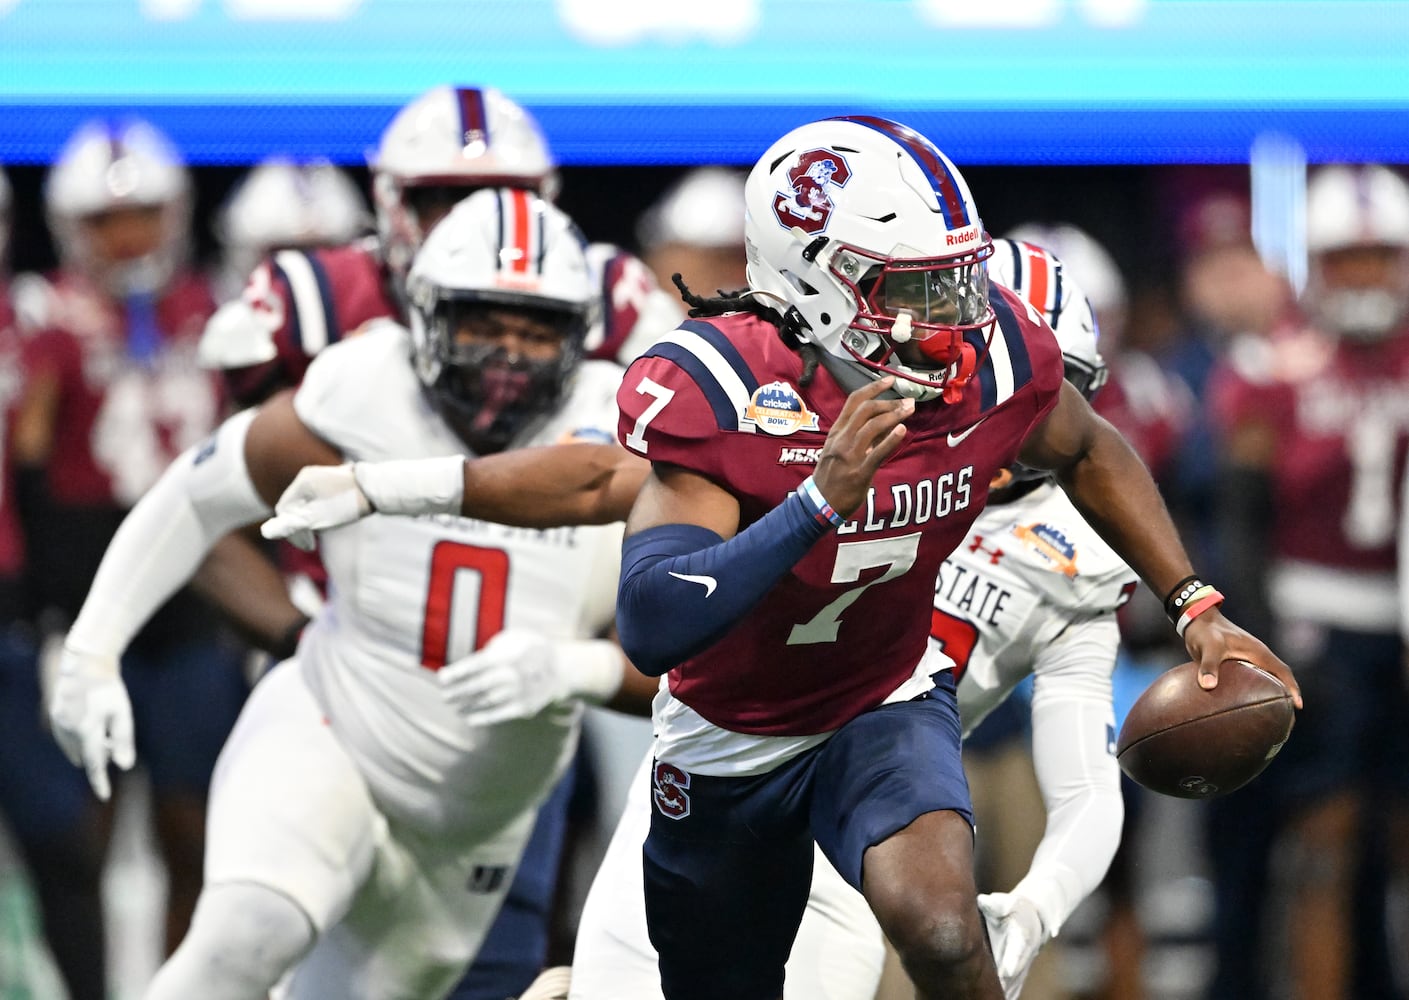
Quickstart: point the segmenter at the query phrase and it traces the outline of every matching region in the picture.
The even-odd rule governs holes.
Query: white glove
[[[62,750],[72,763],[85,769],[91,786],[99,799],[107,801],[111,792],[108,769],[110,762],[127,771],[136,763],[132,712],[126,689],[120,677],[117,657],[79,653],[65,644],[60,654],[58,668],[48,709],[54,736]]]
[[[262,523],[261,533],[267,539],[286,539],[301,550],[312,550],[315,545],[315,532],[342,526],[356,521],[372,513],[372,505],[360,487],[351,463],[337,466],[309,466],[302,468],[275,504],[275,516]]]
[[[599,702],[609,699],[620,687],[624,660],[618,646],[606,640],[553,640],[530,631],[512,630],[498,633],[481,650],[443,667],[436,675],[446,698],[469,725],[484,726],[535,716],[549,706],[577,697]]]
[[[1035,904],[1025,896],[1008,893],[979,894],[977,902],[986,922],[1000,981],[1007,1000],[1017,1000],[1031,966],[1042,946],[1049,938]]]
[[[275,504],[276,516],[265,522],[260,531],[268,539],[287,539],[301,549],[313,549],[315,532],[347,525],[374,512],[390,515],[460,514],[463,496],[465,463],[463,457],[456,455],[435,458],[304,467]]]

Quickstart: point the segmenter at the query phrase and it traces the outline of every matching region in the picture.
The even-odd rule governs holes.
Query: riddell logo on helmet
[[[946,246],[964,246],[977,241],[979,237],[979,231],[977,226],[972,226],[954,233],[947,233],[945,237]]]
[[[773,204],[775,215],[786,229],[798,228],[810,234],[820,233],[825,229],[834,206],[831,193],[833,189],[845,186],[851,175],[849,166],[843,156],[829,149],[813,149],[801,154],[796,164],[787,171],[787,179],[791,189],[789,193],[777,192]]]

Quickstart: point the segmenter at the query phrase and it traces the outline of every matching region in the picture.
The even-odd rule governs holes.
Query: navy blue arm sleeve
[[[798,494],[791,494],[785,501],[729,541],[703,527],[686,524],[663,525],[637,533],[625,540],[617,604],[617,625],[622,647],[634,666],[648,675],[659,676],[714,643],[768,593],[830,528]]]

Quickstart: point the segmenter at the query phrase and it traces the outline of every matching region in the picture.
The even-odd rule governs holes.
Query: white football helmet
[[[1099,326],[1089,298],[1071,277],[1071,273],[1056,256],[1046,248],[1018,240],[1001,238],[993,240],[994,252],[988,263],[990,281],[1007,287],[1029,303],[1042,315],[1054,332],[1064,358],[1066,378],[1090,401],[1107,381],[1108,369],[1099,349]]]
[[[958,401],[992,335],[994,315],[988,299],[985,261],[993,250],[964,179],[950,161],[923,136],[905,126],[877,117],[832,118],[798,127],[773,144],[750,172],[744,189],[747,266],[751,292],[776,307],[800,338],[820,348],[823,361],[844,386],[893,373],[896,392],[921,400]]]
[[[739,172],[721,167],[704,167],[689,172],[665,192],[640,218],[636,231],[639,247],[647,253],[664,244],[675,243],[698,247],[735,248],[744,244],[744,177]]]
[[[1371,340],[1385,337],[1398,329],[1409,310],[1409,184],[1385,166],[1372,164],[1361,166],[1335,165],[1322,168],[1312,175],[1307,190],[1307,244],[1312,270],[1304,298],[1310,312],[1328,332],[1355,339]],[[1384,280],[1378,283],[1337,284],[1327,279],[1326,256],[1340,251],[1379,248],[1397,256],[1398,261],[1386,269]]]
[[[431,231],[414,260],[407,282],[414,369],[448,423],[476,452],[500,451],[534,418],[554,408],[581,356],[581,344],[599,296],[588,270],[584,239],[572,220],[543,197],[522,189],[481,189],[462,201]],[[495,343],[457,343],[456,332],[463,319],[496,307],[524,312],[555,325],[564,335],[558,359],[545,363],[511,355]]]
[[[255,166],[236,184],[217,213],[212,229],[222,246],[221,285],[222,299],[238,294],[246,278],[262,258],[272,250],[343,245],[370,231],[373,223],[365,200],[356,183],[343,171],[323,159],[300,164],[283,157],[272,157]]]
[[[45,181],[46,216],[63,264],[86,273],[113,294],[120,296],[160,291],[171,279],[187,254],[191,213],[190,180],[180,153],[164,133],[146,121],[130,120],[119,123],[92,121],[81,126],[67,141]],[[112,261],[103,260],[84,231],[84,221],[115,209],[149,206],[161,208],[161,240],[154,251],[132,260]]]
[[[1009,239],[1029,243],[1042,248],[1064,263],[1067,274],[1076,276],[1097,316],[1101,334],[1109,342],[1119,342],[1128,304],[1127,288],[1116,260],[1104,246],[1084,230],[1068,223],[1043,224],[1026,222],[1005,234]]]
[[[386,262],[399,287],[427,231],[417,204],[417,188],[428,195],[447,188],[457,189],[460,198],[474,189],[499,186],[528,188],[552,199],[557,191],[556,165],[538,122],[523,108],[496,89],[442,86],[429,90],[401,108],[382,134],[379,147],[369,159],[377,227]]]

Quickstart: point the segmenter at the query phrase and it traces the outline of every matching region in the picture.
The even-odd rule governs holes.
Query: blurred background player
[[[349,175],[326,160],[298,163],[286,157],[278,156],[266,159],[250,170],[234,187],[216,213],[212,225],[221,253],[213,281],[218,302],[225,302],[239,296],[256,266],[267,256],[280,249],[309,249],[342,246],[372,232],[373,220],[365,198]]]
[[[191,932],[153,983],[148,998],[260,998],[288,972],[284,995],[307,998],[445,996],[476,952],[507,890],[541,803],[572,757],[582,697],[610,698],[622,684],[625,661],[615,643],[597,637],[611,625],[611,585],[618,567],[620,527],[530,533],[477,520],[373,518],[322,543],[333,586],[297,651],[260,682],[221,757],[213,792],[207,881]],[[232,417],[209,442],[188,451],[123,523],[64,647],[64,667],[50,711],[61,742],[100,784],[109,758],[124,761],[128,714],[115,656],[152,608],[198,564],[207,548],[237,524],[259,520],[299,466],[337,463],[349,452],[366,458],[433,457],[460,473],[463,457],[599,433],[612,422],[620,369],[608,363],[580,364],[582,338],[596,295],[575,225],[551,204],[524,190],[482,190],[460,204],[432,231],[408,275],[411,330],[388,321],[319,355],[298,391]],[[538,687],[504,692],[515,707],[535,703],[513,723],[485,715],[499,672],[531,658]]]
[[[1383,165],[1325,167],[1312,175],[1307,189],[1307,240],[1311,277],[1300,301],[1306,322],[1236,341],[1214,380],[1213,404],[1220,437],[1219,508],[1230,592],[1272,626],[1307,691],[1306,707],[1284,754],[1249,789],[1210,804],[1210,849],[1216,877],[1218,972],[1210,995],[1217,1000],[1290,994],[1308,999],[1393,996],[1386,958],[1385,895],[1387,852],[1403,852],[1390,821],[1403,816],[1409,711],[1395,594],[1397,507],[1409,429],[1409,184]],[[1270,941],[1285,941],[1286,961],[1267,962]]]
[[[641,215],[637,227],[637,241],[643,258],[661,288],[672,289],[672,275],[679,272],[688,286],[706,293],[737,290],[746,286],[743,210],[744,176],[740,172],[722,167],[704,167],[687,172]]]
[[[22,505],[13,458],[13,428],[23,389],[22,338],[11,302],[8,267],[12,191],[4,174],[0,171],[0,476],[0,674],[0,813],[29,872],[46,941],[71,1000],[106,1000],[105,939],[101,899],[98,890],[103,850],[95,807],[80,779],[62,765],[62,753],[43,726],[37,643],[33,623],[34,601],[27,577]],[[32,474],[24,484],[32,494],[39,485]],[[32,514],[35,497],[26,497]]]
[[[45,179],[45,213],[61,259],[57,273],[26,281],[25,316],[36,328],[25,340],[25,389],[12,432],[13,457],[27,483],[32,591],[42,627],[51,634],[63,630],[76,614],[102,553],[125,513],[179,452],[210,433],[220,408],[218,383],[196,363],[196,344],[214,305],[207,280],[186,265],[191,207],[189,180],[180,155],[163,133],[141,120],[85,123],[67,142]],[[153,792],[156,842],[167,873],[166,948],[175,948],[188,923],[200,887],[206,792],[216,755],[243,702],[242,650],[220,632],[211,613],[189,593],[179,593],[134,641],[125,661],[137,703],[137,747]],[[75,967],[63,952],[84,950],[91,965],[101,963],[103,935],[92,928],[99,912],[99,877],[110,817],[86,797],[71,796],[72,775],[35,768],[15,776],[43,788],[32,800],[65,814],[65,833],[55,833],[53,845],[74,844],[61,870],[41,863],[34,872],[41,901],[59,897],[45,882],[55,876],[73,919],[53,946],[62,967]],[[178,707],[200,703],[200,713]]]
[[[558,188],[557,167],[539,126],[529,113],[496,89],[441,86],[427,91],[402,108],[384,130],[370,166],[378,237],[330,248],[279,251],[256,266],[241,297],[225,305],[207,327],[202,343],[202,361],[221,370],[232,397],[241,405],[257,404],[276,390],[297,385],[315,354],[382,318],[405,318],[407,269],[426,233],[459,201],[478,189],[498,185],[532,191],[551,197]],[[542,809],[540,821],[501,914],[457,996],[461,1000],[500,1000],[527,987],[546,961],[574,782],[571,772]],[[634,353],[682,317],[675,298],[657,287],[648,269],[637,258],[613,246],[592,243],[586,252],[596,298],[583,348],[592,358]],[[623,728],[638,747],[644,747],[650,734],[635,720],[614,721],[605,713],[592,713],[585,744],[612,748]],[[321,581],[322,569],[308,554],[284,550],[283,562],[294,580]],[[298,585],[300,607],[311,612],[318,596],[307,582]],[[585,861],[595,867],[595,852],[588,850]]]

